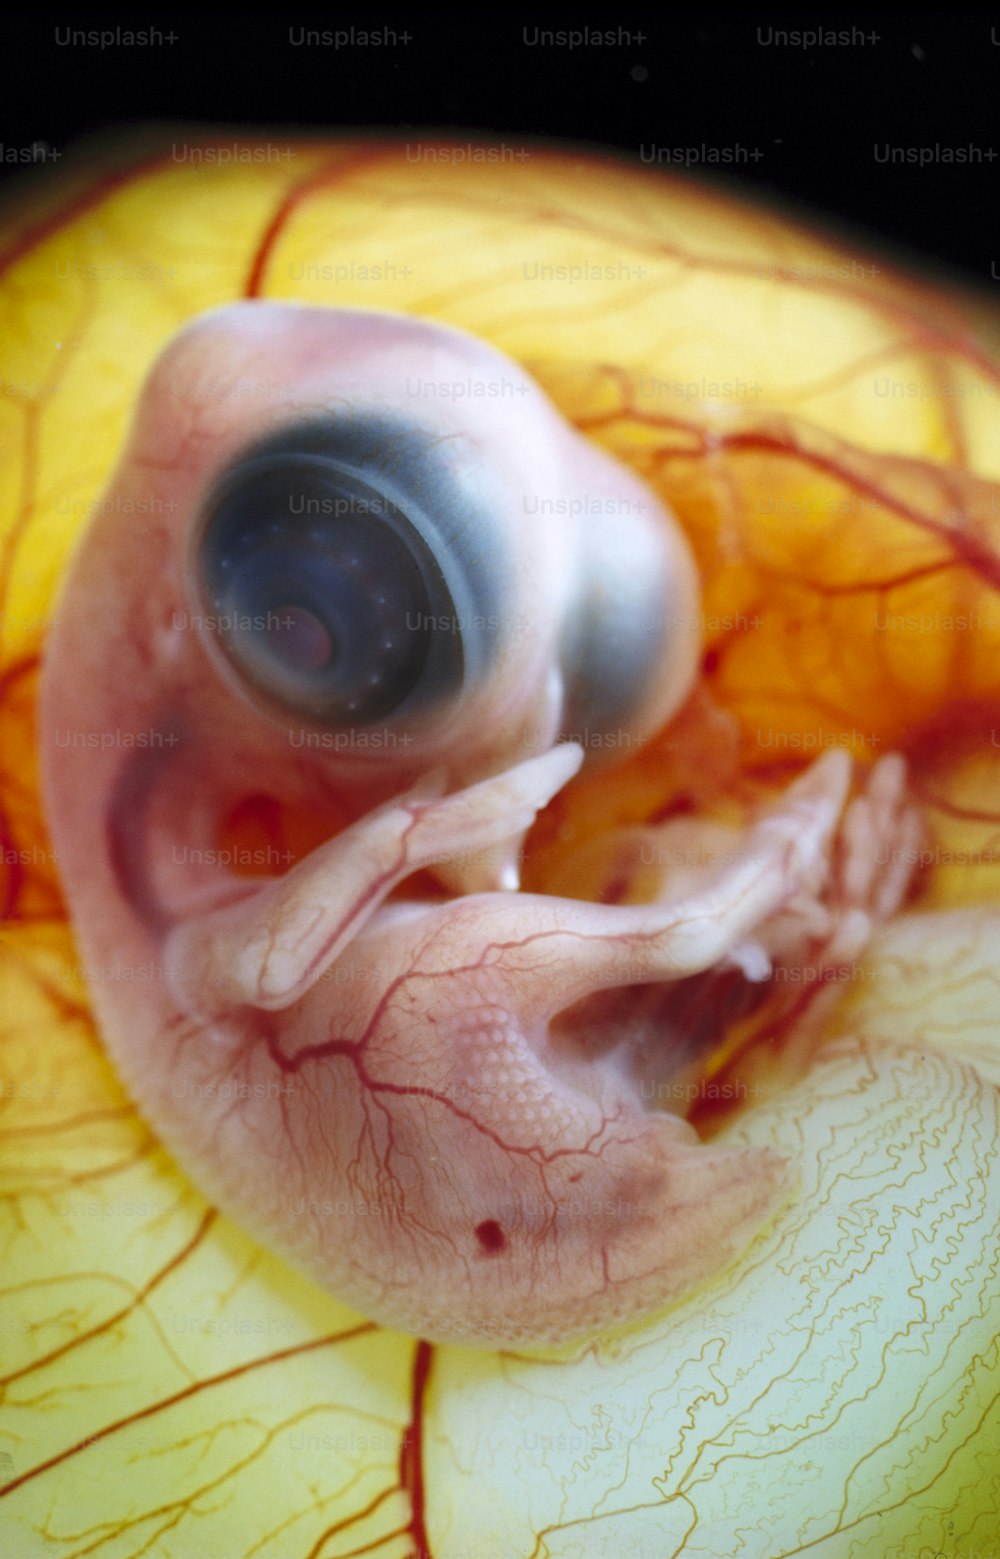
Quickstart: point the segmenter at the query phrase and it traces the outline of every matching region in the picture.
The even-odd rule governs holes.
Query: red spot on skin
[[[499,1224],[494,1220],[485,1220],[476,1227],[475,1233],[483,1254],[490,1255],[496,1254],[504,1249],[506,1245],[506,1238]]]
[[[770,1147],[708,1146],[667,1102],[700,1100],[704,1048],[722,979],[759,988],[773,961],[815,962],[813,899],[829,912],[830,942],[853,907],[881,900],[854,837],[909,841],[916,833],[900,763],[884,759],[853,801],[848,755],[825,753],[721,852],[713,823],[698,824],[698,785],[674,789],[655,844],[682,861],[678,888],[637,906],[510,890],[500,864],[581,768],[582,747],[550,742],[561,621],[548,614],[546,581],[586,554],[568,519],[540,529],[517,499],[535,481],[531,439],[573,492],[636,481],[565,426],[528,381],[523,407],[423,407],[430,450],[453,441],[476,483],[491,486],[516,563],[510,589],[530,632],[518,632],[466,699],[394,745],[306,744],[308,733],[216,671],[214,639],[161,631],[192,604],[183,559],[208,485],[271,427],[272,407],[213,398],[199,404],[199,436],[178,413],[177,383],[198,385],[224,361],[228,383],[265,357],[295,389],[286,411],[341,397],[398,396],[400,379],[432,350],[465,374],[519,373],[488,347],[416,320],[254,303],[207,316],[176,338],[146,381],[127,454],[68,580],[48,649],[42,715],[50,823],[77,931],[88,963],[158,969],[149,984],[107,983],[96,990],[103,1036],[125,1079],[166,1142],[214,1200],[344,1300],[430,1342],[556,1342],[653,1311],[733,1257],[787,1193],[788,1159]],[[646,555],[671,578],[679,621],[698,619],[697,578],[683,535],[640,488],[649,530],[635,537],[638,569]],[[667,720],[690,690],[699,648],[695,635],[660,666],[635,740]],[[156,550],[119,516],[153,496],[166,516]],[[429,868],[452,895],[442,902],[392,894]],[[338,1239],[330,1240],[310,1209],[329,1194],[338,1207]],[[803,993],[794,982],[781,982],[771,1032]],[[120,601],[120,620],[94,633],[94,602]],[[307,824],[320,838],[294,866],[271,852],[296,856]],[[246,877],[225,867],[231,845],[252,857]],[[65,744],[63,732],[109,733],[108,741]],[[585,1022],[587,997],[616,1027]],[[490,1265],[468,1260],[471,1229]],[[514,1213],[497,1221],[497,1187]]]

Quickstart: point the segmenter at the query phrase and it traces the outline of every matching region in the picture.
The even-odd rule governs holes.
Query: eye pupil
[[[273,629],[277,651],[289,666],[314,671],[330,664],[334,656],[336,644],[334,633],[308,608],[294,605],[285,605],[276,610],[277,627]]]

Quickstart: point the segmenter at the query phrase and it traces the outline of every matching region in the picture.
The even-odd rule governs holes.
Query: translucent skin
[[[997,1532],[997,958],[998,502],[997,376],[963,304],[872,255],[694,183],[589,152],[535,147],[525,161],[414,161],[411,146],[340,139],[296,143],[287,162],[243,135],[249,167],[177,164],[169,131],[145,157],[128,141],[113,170],[90,162],[57,200],[29,191],[17,251],[0,278],[6,337],[0,471],[0,823],[0,1087],[4,1224],[0,1343],[5,1382],[0,1528],[25,1553],[101,1546],[228,1554],[370,1548],[462,1559],[487,1553],[791,1553],[992,1552]],[[679,516],[698,559],[704,600],[703,688],[710,692],[612,769],[585,769],[543,811],[530,835],[522,879],[532,892],[599,899],[668,871],[684,877],[684,837],[651,834],[685,799],[734,827],[826,745],[843,744],[864,770],[878,754],[902,749],[928,828],[914,912],[898,916],[839,984],[771,982],[787,1008],[775,1021],[730,1021],[709,1079],[686,1092],[692,1123],[713,1140],[781,1146],[799,1175],[795,1193],[739,1259],[645,1325],[581,1341],[556,1355],[432,1346],[364,1320],[214,1211],[123,1090],[93,1003],[106,984],[148,986],[152,965],[95,966],[74,938],[38,789],[38,687],[69,547],[99,510],[150,363],[195,313],[245,295],[392,309],[459,325],[523,363],[586,438],[618,453]],[[825,997],[836,994],[835,1024],[808,1040],[813,1063],[791,1088],[768,1092],[778,1050]],[[526,280],[525,257],[570,273],[606,263],[612,281]],[[236,388],[243,416],[278,392],[272,372]],[[260,814],[251,843],[310,848]],[[650,1057],[641,1103],[657,1090]]]
[[[558,641],[579,597],[579,529],[568,500],[601,492],[631,495],[649,533],[621,534],[636,554],[630,571],[675,607],[645,703],[630,711],[637,737],[671,716],[690,689],[699,646],[695,572],[680,531],[629,473],[581,440],[532,387],[505,405],[421,406],[420,420],[486,490],[514,559],[496,671],[402,742],[336,752],[294,743],[295,725],[248,688],[197,622],[190,541],[210,485],[261,433],[329,407],[364,414],[406,410],[402,386],[422,372],[527,380],[489,347],[440,327],[390,316],[246,304],[210,316],[183,332],[152,372],[102,518],[86,537],[67,584],[49,651],[43,707],[48,806],[78,935],[90,966],[151,966],[157,975],[142,991],[111,980],[95,993],[103,1031],[122,1074],[149,1118],[208,1195],[339,1295],[382,1322],[439,1340],[553,1342],[647,1312],[706,1278],[752,1237],[789,1185],[787,1157],[769,1150],[704,1146],[680,1116],[646,1109],[636,1055],[654,1033],[599,1049],[561,1013],[604,991],[688,978],[720,965],[764,980],[804,900],[823,896],[851,767],[843,752],[822,760],[714,867],[665,881],[649,905],[591,903],[515,891],[522,841],[536,814],[581,766],[582,748],[558,742],[563,700]],[[226,818],[251,794],[295,806],[332,835],[279,881],[246,880],[225,869],[218,847]],[[265,362],[288,392],[253,418],[206,379],[238,381]],[[458,897],[385,901],[393,889],[428,868]],[[531,519],[528,498],[539,490],[560,494],[553,519]],[[836,897],[841,917],[871,896],[868,879]],[[160,518],[151,529],[132,522],[144,498]],[[881,913],[895,909],[905,876]]]

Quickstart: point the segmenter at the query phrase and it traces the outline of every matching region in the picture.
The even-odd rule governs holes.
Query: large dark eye
[[[564,680],[563,738],[580,741],[592,756],[594,750],[623,756],[642,739],[629,729],[637,714],[656,693],[657,684],[669,688],[683,685],[684,670],[672,670],[691,645],[690,605],[685,619],[684,577],[666,566],[665,556],[655,544],[655,534],[641,513],[623,510],[615,515],[613,526],[594,522],[581,533],[580,550],[581,566],[575,610],[563,625],[558,651]]]
[[[194,537],[195,588],[216,644],[252,688],[286,710],[332,727],[356,727],[419,716],[453,698],[492,663],[502,578],[497,568],[495,535],[482,506],[428,440],[409,428],[334,420],[288,428],[244,456],[215,486]]]

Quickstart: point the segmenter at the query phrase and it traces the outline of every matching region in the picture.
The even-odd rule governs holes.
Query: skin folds
[[[615,539],[634,553],[627,575],[651,578],[650,604],[678,602],[667,636],[648,629],[637,691],[624,686],[616,720],[661,724],[689,690],[697,650],[695,573],[679,530],[626,473],[584,446],[529,387],[525,406],[502,413],[423,412],[409,482],[429,483],[427,450],[447,447],[464,496],[481,502],[473,558],[498,529],[509,559],[492,577],[499,637],[483,667],[400,727],[345,725],[336,732],[361,752],[299,759],[284,700],[316,685],[311,659],[279,637],[304,583],[264,542],[265,588],[279,590],[263,620],[279,643],[268,659],[198,611],[200,572],[226,499],[206,499],[225,471],[251,469],[236,528],[279,524],[285,481],[295,547],[315,533],[333,552],[331,633],[347,632],[355,557],[339,554],[341,531],[302,519],[301,460],[269,478],[244,453],[276,428],[289,441],[324,413],[332,426],[400,417],[401,384],[421,366],[523,383],[515,365],[465,339],[413,321],[246,304],[194,324],[154,368],[102,521],[82,543],[50,645],[43,708],[50,813],[84,955],[99,968],[123,959],[163,971],[140,998],[112,985],[98,998],[109,1045],[148,1117],[212,1197],[339,1295],[385,1322],[423,1335],[475,1343],[556,1341],[649,1311],[702,1280],[749,1240],[789,1186],[789,1162],[776,1152],[704,1147],[678,1115],[644,1108],[638,1056],[655,1050],[656,1033],[645,1028],[593,1057],[569,1020],[554,1040],[551,1022],[589,998],[730,969],[751,986],[821,943],[857,957],[873,922],[896,909],[909,874],[893,874],[879,903],[841,825],[852,765],[842,752],[823,759],[714,864],[713,839],[694,826],[706,862],[686,884],[666,873],[651,904],[606,906],[512,891],[524,838],[536,815],[579,769],[585,751],[574,741],[556,745],[570,697],[560,644],[584,662],[599,655],[559,622],[585,612],[590,589],[578,526],[561,519],[574,496],[614,491],[649,520]],[[271,805],[295,797],[321,829],[334,796],[356,819],[278,880],[255,883],[218,867],[223,824],[251,787]],[[238,380],[263,358],[289,390],[286,404],[249,430],[224,393],[198,394],[209,364]],[[548,467],[565,486],[553,526],[523,524],[534,485]],[[450,898],[385,900],[418,872],[439,869]],[[374,542],[362,599],[395,583]],[[148,489],[167,523],[137,529],[130,511]],[[362,687],[347,647],[336,686]],[[899,764],[874,771],[894,795],[904,786]],[[248,572],[254,539],[220,564]],[[367,497],[363,538],[378,534],[378,501]],[[399,433],[384,467],[402,484]],[[602,651],[611,680],[620,628]],[[336,1221],[315,1216],[328,1203],[346,1209]]]
[[[0,1517],[26,1552],[260,1553],[608,1554],[991,1552],[996,1533],[996,859],[996,371],[959,303],[777,217],[660,176],[573,153],[487,168],[409,159],[404,149],[321,142],[245,170],[156,161],[90,173],[69,204],[34,211],[4,275],[2,655],[2,1053],[4,1257]],[[218,313],[181,335],[203,313],[258,299],[293,302],[308,321],[350,309],[454,327],[505,355],[486,377],[538,386],[589,449],[615,457],[609,497],[622,499],[622,469],[684,535],[698,565],[691,688],[644,721],[522,701],[544,663],[574,661],[559,613],[578,592],[532,566],[544,613],[509,602],[490,609],[550,625],[500,690],[476,683],[452,730],[381,725],[399,740],[366,750],[246,685],[225,643],[197,627],[182,525],[197,528],[226,461],[323,402]],[[265,971],[248,928],[274,925],[273,878],[295,871],[327,901],[326,856],[380,816],[385,849],[398,797],[446,834],[446,857],[404,878],[303,992],[219,1013]],[[439,1255],[448,1312],[423,1316],[437,1344],[377,1324],[375,1312],[422,1330],[377,1259],[396,1207],[434,1214],[419,1236]],[[562,513],[541,501],[601,491],[592,478],[570,490],[565,467],[503,511],[533,546],[558,533],[558,556],[628,512]],[[58,795],[59,861],[53,861],[36,771],[40,661],[64,637],[65,706],[45,705],[46,762],[81,778]],[[505,397],[475,407],[466,363],[401,373],[406,414],[440,415],[458,396],[407,395],[407,381],[465,386],[450,431],[488,440]],[[567,1326],[567,1293],[648,1317],[551,1348],[510,1341]],[[539,977],[538,900],[598,917],[585,958],[580,937]],[[575,1123],[541,1116],[557,1100],[577,1106],[585,1195],[567,1160],[543,1156]],[[686,974],[704,895],[724,930],[709,968]],[[508,450],[561,442],[538,412],[524,437],[473,462],[510,480]],[[517,1087],[485,1059],[503,1014],[516,1016]],[[646,956],[630,923],[672,958],[642,987],[612,983]],[[176,365],[143,432],[143,383],[165,349]],[[387,1270],[427,1271],[427,1244],[401,1237]],[[483,961],[484,938],[517,912],[518,945]],[[611,271],[613,281],[543,281],[544,268]],[[498,840],[515,791],[527,836]],[[648,1169],[640,1190],[613,1179],[639,1156]],[[344,250],[358,263],[347,281],[322,269]],[[468,773],[448,767],[472,743]]]

